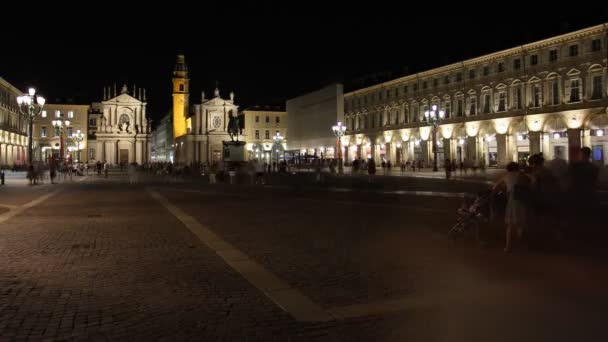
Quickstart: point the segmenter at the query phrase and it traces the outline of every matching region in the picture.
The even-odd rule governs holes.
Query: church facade
[[[238,124],[238,107],[234,102],[234,92],[230,93],[228,100],[221,97],[219,88],[216,86],[212,97],[207,99],[203,91],[200,103],[189,106],[189,82],[187,66],[183,55],[178,55],[173,74],[173,108],[174,158],[175,163],[188,165],[197,163],[210,164],[224,160],[224,142],[236,140],[244,141],[246,137],[241,135],[242,122]],[[235,126],[238,126],[238,134],[231,133]]]
[[[131,95],[129,92],[125,84],[118,96],[115,87],[112,95],[110,94],[111,88],[104,89],[104,101],[92,105],[101,114],[98,120],[94,140],[89,142],[90,154],[96,156],[96,160],[114,165],[133,163],[142,164],[150,161],[151,145],[151,128],[146,112],[146,100],[145,89],[138,89],[134,87]]]

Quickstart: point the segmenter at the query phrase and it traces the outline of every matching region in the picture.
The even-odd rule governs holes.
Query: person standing
[[[446,179],[449,180],[451,175],[451,170],[452,166],[450,160],[447,158],[446,158],[444,163],[445,163],[444,167],[446,175]]]
[[[507,196],[507,202],[505,211],[506,237],[506,241],[504,251],[508,253],[511,249],[512,232],[516,229],[517,235],[520,239],[523,235],[523,229],[526,222],[526,213],[527,209],[525,201],[531,196],[530,181],[527,175],[520,171],[519,165],[515,162],[511,162],[506,166],[507,174],[497,181],[493,188],[493,193],[504,192]]]
[[[376,173],[376,167],[374,159],[370,158],[368,162],[368,180],[370,184],[373,183],[373,178]]]

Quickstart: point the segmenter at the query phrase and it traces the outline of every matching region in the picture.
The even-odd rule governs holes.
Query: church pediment
[[[103,102],[104,104],[115,103],[125,104],[132,105],[138,105],[142,104],[142,102],[136,98],[132,96],[127,93],[123,93],[118,96]]]
[[[234,104],[230,102],[220,98],[213,98],[203,103],[203,105],[208,106],[234,106]]]

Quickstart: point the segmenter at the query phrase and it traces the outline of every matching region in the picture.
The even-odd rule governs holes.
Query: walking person
[[[493,193],[504,192],[507,196],[507,202],[505,212],[506,235],[505,252],[510,252],[513,230],[516,230],[518,238],[522,239],[524,226],[526,222],[526,198],[530,198],[531,194],[530,187],[530,181],[527,175],[520,171],[519,165],[515,162],[511,162],[506,166],[507,174],[497,181],[493,189]]]
[[[55,182],[54,181],[57,175],[57,168],[55,162],[51,162],[50,167],[50,174],[51,184],[55,184]]]
[[[450,160],[446,158],[445,160],[445,164],[444,166],[446,175],[446,179],[449,180],[451,175],[451,170],[452,166]]]
[[[107,161],[104,161],[103,167],[104,173],[104,178],[108,178],[109,165],[108,165]]]
[[[373,183],[373,178],[376,173],[376,167],[374,159],[370,158],[368,162],[368,181],[370,184]]]

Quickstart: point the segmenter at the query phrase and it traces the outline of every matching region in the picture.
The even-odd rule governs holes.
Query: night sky
[[[158,120],[171,106],[171,75],[177,53],[184,53],[190,70],[192,101],[199,101],[202,88],[210,95],[217,79],[225,98],[231,89],[236,93],[235,100],[242,108],[257,104],[282,104],[287,99],[337,81],[345,82],[347,90],[454,62],[590,26],[608,22],[608,6],[581,5],[580,10],[567,10],[566,6],[554,4],[548,9],[535,8],[526,3],[502,2],[481,6],[470,3],[447,8],[436,1],[437,9],[429,2],[427,11],[414,8],[406,2],[365,1],[360,4],[345,2],[339,6],[328,2],[303,2],[299,5],[289,2],[260,1],[244,3],[225,2],[199,11],[184,2],[174,2],[181,9],[149,6],[146,13],[134,5],[116,5],[106,10],[91,8],[70,8],[82,14],[46,15],[44,6],[31,25],[4,25],[0,58],[0,76],[21,89],[33,85],[52,102],[71,100],[83,104],[101,100],[104,86],[127,82],[130,90],[134,84],[148,88],[149,116]]]

